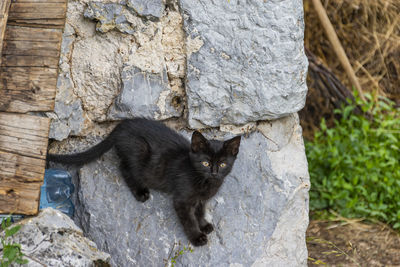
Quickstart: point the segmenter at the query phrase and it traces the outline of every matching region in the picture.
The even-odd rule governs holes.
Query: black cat
[[[158,190],[172,194],[174,207],[190,242],[197,247],[207,244],[207,234],[213,231],[213,225],[204,219],[205,205],[206,201],[215,195],[232,168],[239,150],[241,137],[238,136],[224,142],[215,140],[207,140],[200,132],[195,131],[192,136],[191,144],[182,136],[159,122],[140,118],[121,121],[105,140],[84,152],[70,155],[59,155],[49,154],[46,160],[50,161],[71,164],[83,164],[94,160],[114,146],[120,159],[120,170],[127,183],[136,199],[141,202],[145,202],[149,197],[149,188]]]

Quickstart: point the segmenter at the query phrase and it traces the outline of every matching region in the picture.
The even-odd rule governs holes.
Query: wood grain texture
[[[60,47],[61,43],[46,42],[36,41],[19,41],[9,40],[4,42],[4,55],[16,55],[33,56],[54,57],[58,58],[60,53]]]
[[[23,114],[13,114],[0,112],[0,213],[12,213],[35,214],[38,209],[38,203],[40,190],[40,186],[43,180],[45,164],[46,153],[48,142],[48,135],[50,122],[49,118],[35,116]]]
[[[37,214],[39,205],[40,191],[41,182],[28,183],[24,183],[12,180],[4,180],[6,179],[0,181],[0,213],[9,214],[18,214],[33,215]]]
[[[0,95],[3,90],[18,90],[29,91],[33,92],[38,93],[42,91],[47,91],[54,92],[56,87],[57,81],[57,70],[55,69],[36,67],[2,67],[0,70]]]
[[[40,190],[44,175],[50,119],[48,118],[23,114],[32,111],[53,111],[54,107],[58,72],[58,66],[61,47],[62,30],[65,23],[67,0],[13,0],[9,8],[7,26],[4,22],[5,30],[1,45],[3,49],[0,53],[0,111],[15,112],[11,113],[0,112],[0,213],[16,213],[32,215],[38,213]],[[0,0],[0,18],[4,18],[1,14],[3,2],[11,0]]]
[[[2,53],[2,62],[0,66],[0,111],[23,113],[31,111],[50,111],[54,110],[54,105],[58,72],[58,68],[61,45],[62,31],[58,29],[38,28],[15,26],[10,25],[10,20],[6,30],[4,41],[4,49]],[[47,2],[43,1],[41,2],[20,2],[12,3],[10,9],[10,15],[14,13],[26,14],[25,11],[46,10],[46,12],[51,13],[51,8],[56,9],[60,6],[65,16],[66,9],[65,8],[66,2],[59,3]],[[49,10],[45,9],[48,5]]]
[[[16,90],[5,90],[0,93],[0,111],[24,113],[32,111],[50,111],[54,110],[55,91],[51,92],[45,91],[39,93],[35,92]]]
[[[11,55],[3,54],[1,66],[4,67],[4,66],[11,67],[46,67],[55,69],[58,68],[58,64],[59,58],[57,57],[32,56],[26,55]]]
[[[14,0],[14,2],[19,3],[56,3],[65,4],[69,1],[67,0]]]
[[[27,27],[11,26],[7,26],[5,34],[4,40],[25,41],[53,42],[59,43],[62,37],[62,31],[58,29],[51,29],[33,28]]]
[[[0,3],[0,56],[2,51],[3,46],[3,42],[4,36],[5,31],[8,18],[9,7],[10,5],[10,0],[1,0]],[[0,58],[0,64],[1,62],[1,56]]]
[[[8,25],[28,26],[32,27],[53,28],[57,28],[62,29],[65,23],[66,11],[67,6],[66,2],[59,2],[47,1],[41,0],[43,1],[25,2],[17,1],[12,3],[10,9],[8,23]]]

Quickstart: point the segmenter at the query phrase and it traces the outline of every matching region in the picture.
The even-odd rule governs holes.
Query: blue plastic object
[[[49,207],[59,210],[64,213],[73,218],[74,212],[74,206],[71,200],[72,194],[74,191],[74,186],[71,180],[71,175],[67,171],[55,169],[45,169],[44,183],[41,187],[40,204],[38,209],[43,209]]]

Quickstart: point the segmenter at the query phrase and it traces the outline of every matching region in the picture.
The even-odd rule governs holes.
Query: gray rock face
[[[215,231],[209,235],[208,245],[194,248],[192,252],[186,252],[176,258],[177,266],[307,266],[307,252],[305,242],[305,231],[308,224],[308,196],[309,180],[301,133],[297,115],[292,115],[282,122],[286,127],[263,128],[263,133],[257,131],[242,139],[239,155],[234,167],[217,196],[209,202],[207,218],[215,225]],[[83,228],[86,234],[98,244],[99,248],[112,254],[112,266],[165,266],[178,252],[183,250],[188,241],[173,209],[170,197],[151,190],[151,197],[146,203],[140,203],[135,200],[119,173],[117,159],[113,152],[109,152],[100,159],[80,169],[78,189],[79,193],[76,203],[76,220]],[[231,136],[215,132],[207,132],[208,137],[227,138]],[[276,140],[267,139],[263,135],[278,136],[286,135]],[[286,131],[287,127],[293,130]]]
[[[139,68],[128,66],[122,72],[122,89],[114,104],[111,108],[109,114],[109,118],[116,119],[138,117],[136,116],[159,119],[173,117],[177,117],[181,115],[183,110],[182,97],[169,89],[167,73],[165,72],[161,74],[153,74],[141,71]]]
[[[187,77],[186,92],[188,97],[189,117],[189,123],[192,128],[202,128],[206,126],[216,127],[222,124],[232,124],[239,125],[253,121],[279,118],[298,111],[304,106],[307,89],[306,84],[307,60],[304,54],[303,43],[303,34],[304,26],[302,0],[284,0],[254,1],[234,0],[230,1],[192,0],[182,0],[178,2],[184,15],[184,23],[186,35],[193,39],[198,36],[203,40],[204,44],[198,52],[190,55],[187,60]]]
[[[84,14],[86,18],[97,20],[96,30],[104,33],[109,31],[115,28],[121,32],[129,34],[133,34],[136,30],[134,26],[129,22],[129,17],[133,15],[127,10],[125,5],[118,4],[114,3],[89,2]]]
[[[21,221],[16,224],[22,225],[21,229],[11,238],[12,242],[21,244],[22,252],[26,255],[29,262],[27,266],[37,267],[40,266],[74,266],[78,267],[97,266],[109,266],[110,255],[97,250],[96,244],[84,237],[82,232],[67,215],[50,208],[41,211],[38,216]]]
[[[56,102],[54,111],[57,116],[57,120],[54,120],[50,127],[49,137],[58,140],[63,140],[71,134],[76,135],[81,129],[84,122],[83,111],[81,105],[81,101],[77,100],[72,103],[73,104],[68,105],[60,101]]]
[[[89,2],[84,14],[85,17],[91,19],[98,21],[96,28],[97,31],[104,33],[114,29],[127,34],[133,34],[137,29],[133,16],[137,15],[151,19],[158,19],[161,17],[165,7],[162,0],[128,0],[126,5],[114,3],[93,2]]]
[[[153,18],[160,18],[164,9],[164,4],[162,0],[128,0],[127,5],[127,6],[131,8],[140,15],[143,16]]]

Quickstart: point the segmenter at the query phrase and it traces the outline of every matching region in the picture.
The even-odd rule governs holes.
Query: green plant
[[[354,114],[355,104],[351,104],[335,111],[340,117],[333,128],[328,129],[323,119],[321,123],[321,130],[315,134],[314,141],[306,143],[306,151],[309,164],[309,169],[311,181],[310,202],[310,209],[315,212],[332,209],[336,211],[345,217],[359,217],[374,218],[389,223],[394,229],[400,229],[400,112],[391,101],[383,98],[373,101],[371,95],[366,95],[368,101],[364,102],[357,99],[358,106],[362,108],[364,114]]]
[[[187,252],[193,253],[193,249],[189,246],[183,246],[183,248],[181,248],[181,243],[179,242],[177,250],[175,252],[173,257],[172,258],[170,254],[170,266],[173,267],[174,267],[178,258],[179,257]],[[174,246],[174,248],[176,244],[175,242]]]
[[[19,231],[22,225],[17,225],[11,228],[11,216],[10,216],[3,220],[1,224],[1,229],[5,232],[3,238],[0,237],[0,243],[1,241],[3,255],[0,261],[0,267],[6,267],[10,266],[14,262],[18,264],[25,264],[29,261],[23,258],[24,254],[21,251],[21,245],[19,244],[8,241],[9,237],[11,237]]]

